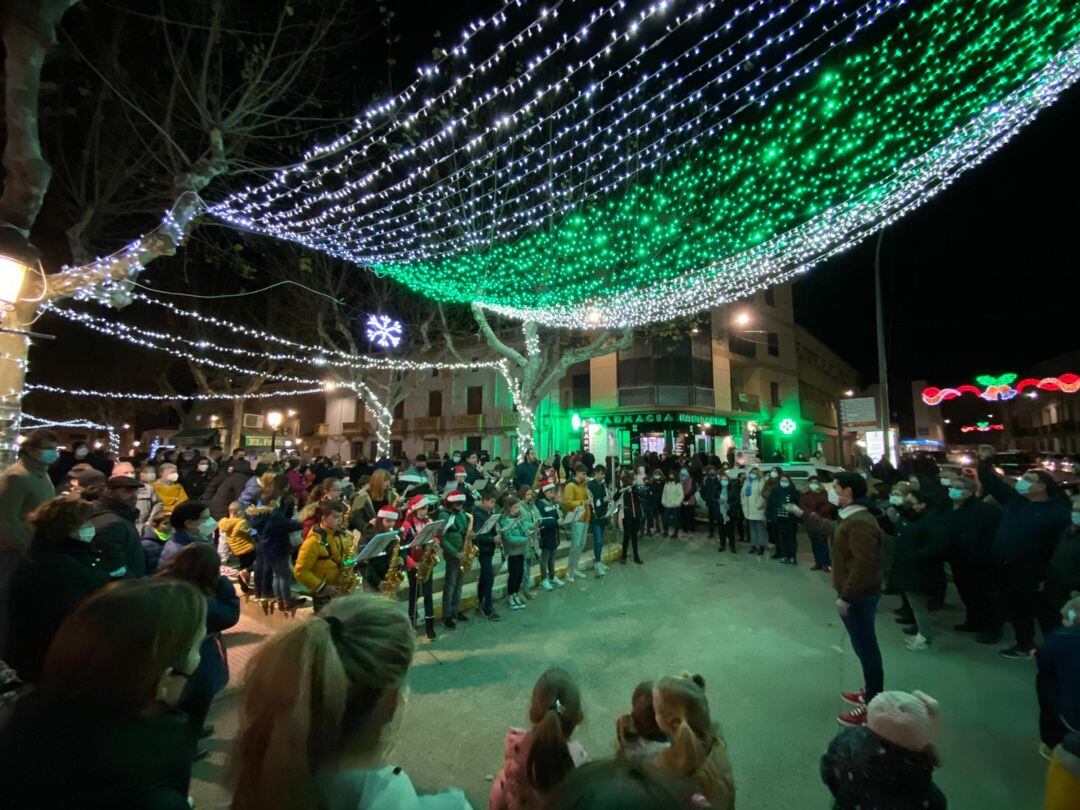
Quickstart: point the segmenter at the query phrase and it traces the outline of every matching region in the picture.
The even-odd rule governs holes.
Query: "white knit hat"
[[[900,747],[913,751],[922,751],[934,744],[940,729],[939,702],[924,693],[917,691],[913,693],[890,691],[880,693],[872,699],[867,708],[867,726],[878,736]]]

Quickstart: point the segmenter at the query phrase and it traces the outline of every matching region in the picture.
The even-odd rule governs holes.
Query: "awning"
[[[212,428],[187,430],[179,432],[170,437],[170,441],[173,445],[177,445],[181,443],[188,445],[201,446],[212,446],[220,443],[220,435],[218,429]]]

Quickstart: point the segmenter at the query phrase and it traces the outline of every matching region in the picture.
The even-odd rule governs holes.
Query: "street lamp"
[[[855,393],[852,389],[849,389],[844,392],[844,396],[850,398],[854,397]]]
[[[266,416],[266,421],[272,430],[271,451],[276,450],[276,434],[277,430],[281,425],[283,421],[283,414],[279,411],[269,411]]]
[[[0,231],[0,306],[7,310],[13,309],[19,298],[27,272],[35,269],[38,265],[40,254],[17,229],[10,226],[1,226]]]
[[[744,311],[736,315],[734,319],[735,326],[744,327],[750,324],[751,320],[751,316],[748,312]]]

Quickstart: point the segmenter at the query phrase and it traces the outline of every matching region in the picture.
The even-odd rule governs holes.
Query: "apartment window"
[[[773,407],[779,407],[781,404],[779,386],[777,382],[770,382],[770,391],[771,403]]]
[[[571,393],[572,407],[576,409],[590,408],[591,403],[590,374],[574,374],[571,379]]]
[[[775,306],[775,297],[773,288],[766,288],[764,291],[764,300],[767,305],[771,306]]]
[[[780,357],[779,338],[778,333],[773,332],[769,332],[767,336],[768,342],[768,352],[770,356],[776,357]]]
[[[465,449],[467,453],[475,451],[479,453],[482,449],[482,436],[467,436],[465,443]]]
[[[442,391],[429,391],[428,396],[428,417],[438,417],[442,415]]]
[[[752,341],[733,334],[729,338],[729,348],[732,353],[751,359],[756,359],[756,343]]]
[[[400,419],[404,418],[404,412],[405,402],[406,401],[402,400],[395,404],[393,411],[393,415],[395,419]]]
[[[430,459],[438,455],[439,449],[439,440],[435,438],[426,438],[423,440],[424,452]]]
[[[391,439],[391,446],[390,457],[394,459],[403,457],[403,443],[401,439]]]
[[[638,341],[629,350],[618,352],[617,383],[619,389],[653,386],[694,386],[709,388],[713,386],[712,369],[711,335],[708,323],[697,327],[696,333],[682,336],[657,336],[649,340]],[[580,375],[586,379],[574,383],[576,401],[578,390],[582,390],[582,400],[589,375]],[[588,407],[587,403],[580,406],[575,400],[575,407]]]
[[[466,391],[467,397],[467,401],[466,406],[468,415],[477,415],[482,413],[483,407],[483,386],[469,386]]]

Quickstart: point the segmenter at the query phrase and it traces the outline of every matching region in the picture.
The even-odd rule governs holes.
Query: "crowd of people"
[[[1014,659],[1036,658],[1042,751],[1051,761],[1046,807],[1067,807],[1080,787],[1080,498],[1070,504],[1047,473],[1033,469],[1012,486],[996,475],[990,449],[982,450],[977,479],[944,477],[924,461],[900,472],[885,465],[796,484],[787,469],[735,458],[646,456],[624,465],[575,452],[541,463],[531,451],[513,467],[471,452],[343,467],[333,459],[169,449],[152,458],[59,450],[57,435],[40,429],[20,444],[18,461],[0,476],[0,650],[7,666],[0,729],[0,761],[13,766],[15,805],[185,807],[192,764],[203,756],[211,701],[230,679],[223,633],[240,619],[239,592],[291,617],[310,599],[315,617],[290,624],[259,650],[244,677],[245,698],[233,764],[236,807],[468,807],[459,791],[418,798],[408,777],[381,760],[407,696],[404,681],[418,639],[435,640],[434,568],[443,562],[441,626],[450,631],[471,618],[462,610],[462,583],[477,562],[477,617],[500,622],[493,599],[498,564],[507,572],[507,608],[523,610],[539,590],[555,590],[581,576],[586,541],[592,538],[593,576],[605,577],[604,547],[612,527],[621,530],[621,562],[643,564],[638,539],[656,535],[713,539],[722,554],[748,543],[750,554],[795,566],[799,528],[809,536],[814,569],[830,575],[837,607],[863,671],[863,687],[843,694],[842,730],[822,759],[820,774],[840,807],[946,807],[934,780],[939,713],[936,701],[921,693],[887,691],[875,620],[882,593],[901,596],[897,619],[916,653],[935,649],[934,613],[944,602],[947,563],[968,615],[956,629],[991,644],[1011,624],[1016,640],[1001,655]],[[631,807],[734,807],[736,782],[700,676],[667,677],[639,683],[616,727],[617,757],[593,764],[572,737],[586,701],[571,674],[553,668],[541,674],[527,707],[531,728],[508,731],[504,765],[492,787],[491,807],[597,807],[596,792]],[[46,764],[72,760],[71,779],[57,781]],[[408,581],[407,611],[372,591],[392,595]],[[566,532],[570,551],[562,578],[554,562]],[[1036,653],[1036,621],[1045,641]]]

